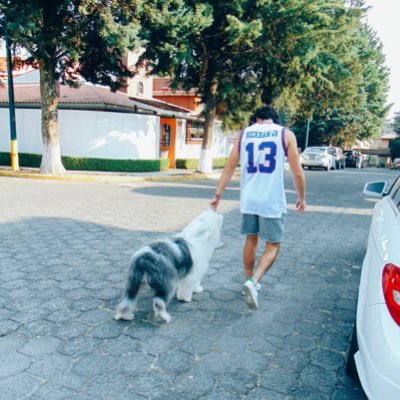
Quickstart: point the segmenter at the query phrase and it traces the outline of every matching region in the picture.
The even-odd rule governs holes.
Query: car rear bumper
[[[354,356],[359,377],[363,388],[369,400],[400,400],[400,376],[398,372],[400,365],[400,359],[398,356],[398,349],[393,347],[393,338],[388,338],[383,327],[387,324],[381,322],[387,318],[386,305],[380,304],[367,307],[367,313],[361,313],[361,318],[357,318],[357,338],[359,350]]]
[[[316,167],[325,168],[329,167],[329,161],[319,160],[303,160],[302,159],[301,164],[308,167]]]

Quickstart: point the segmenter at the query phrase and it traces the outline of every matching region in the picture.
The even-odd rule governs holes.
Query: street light
[[[19,169],[18,147],[17,144],[16,123],[15,118],[15,111],[14,92],[12,70],[11,47],[10,41],[8,37],[7,31],[5,31],[5,38],[6,54],[7,64],[8,86],[9,114],[10,124],[11,148],[11,167],[13,171],[18,171]]]
[[[310,128],[310,124],[311,118],[308,118],[307,123],[306,132],[305,149],[308,147],[309,133]]]

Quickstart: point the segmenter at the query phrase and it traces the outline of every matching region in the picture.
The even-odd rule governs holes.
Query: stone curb
[[[212,173],[208,174],[200,173],[170,174],[166,173],[166,176],[157,176],[153,175],[145,176],[129,176],[114,174],[116,175],[108,175],[95,172],[86,174],[81,174],[68,171],[66,175],[44,175],[37,172],[19,171],[13,171],[4,169],[0,170],[0,176],[17,178],[34,179],[68,181],[87,182],[108,183],[121,183],[150,181],[157,182],[173,182],[189,180],[194,180],[215,179],[219,178],[220,173]]]

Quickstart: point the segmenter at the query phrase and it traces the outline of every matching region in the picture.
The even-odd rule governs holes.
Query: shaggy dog
[[[193,292],[198,293],[203,291],[201,281],[209,265],[214,249],[219,246],[223,217],[222,215],[210,209],[202,213],[191,222],[182,232],[167,240],[156,242],[139,250],[133,255],[130,266],[126,285],[121,301],[116,310],[115,319],[133,320],[137,296],[142,283],[145,278],[149,286],[154,290],[153,307],[156,318],[160,318],[168,323],[172,319],[166,308],[176,292],[178,300],[191,302]]]

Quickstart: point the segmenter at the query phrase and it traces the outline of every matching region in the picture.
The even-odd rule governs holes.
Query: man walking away
[[[259,281],[276,260],[284,234],[287,209],[284,188],[284,165],[286,156],[290,167],[295,187],[297,192],[296,211],[302,213],[305,208],[305,179],[298,155],[296,137],[291,131],[280,125],[277,112],[270,106],[259,108],[255,113],[256,123],[243,130],[236,141],[217,185],[215,193],[210,203],[211,207],[216,210],[223,192],[231,179],[236,167],[240,161],[241,172],[240,187],[240,210],[242,214],[241,233],[246,235],[243,256],[246,281],[243,286],[247,304],[251,309],[258,310],[257,290],[260,286]],[[264,252],[260,258],[255,271],[256,251],[259,239],[265,242]]]

